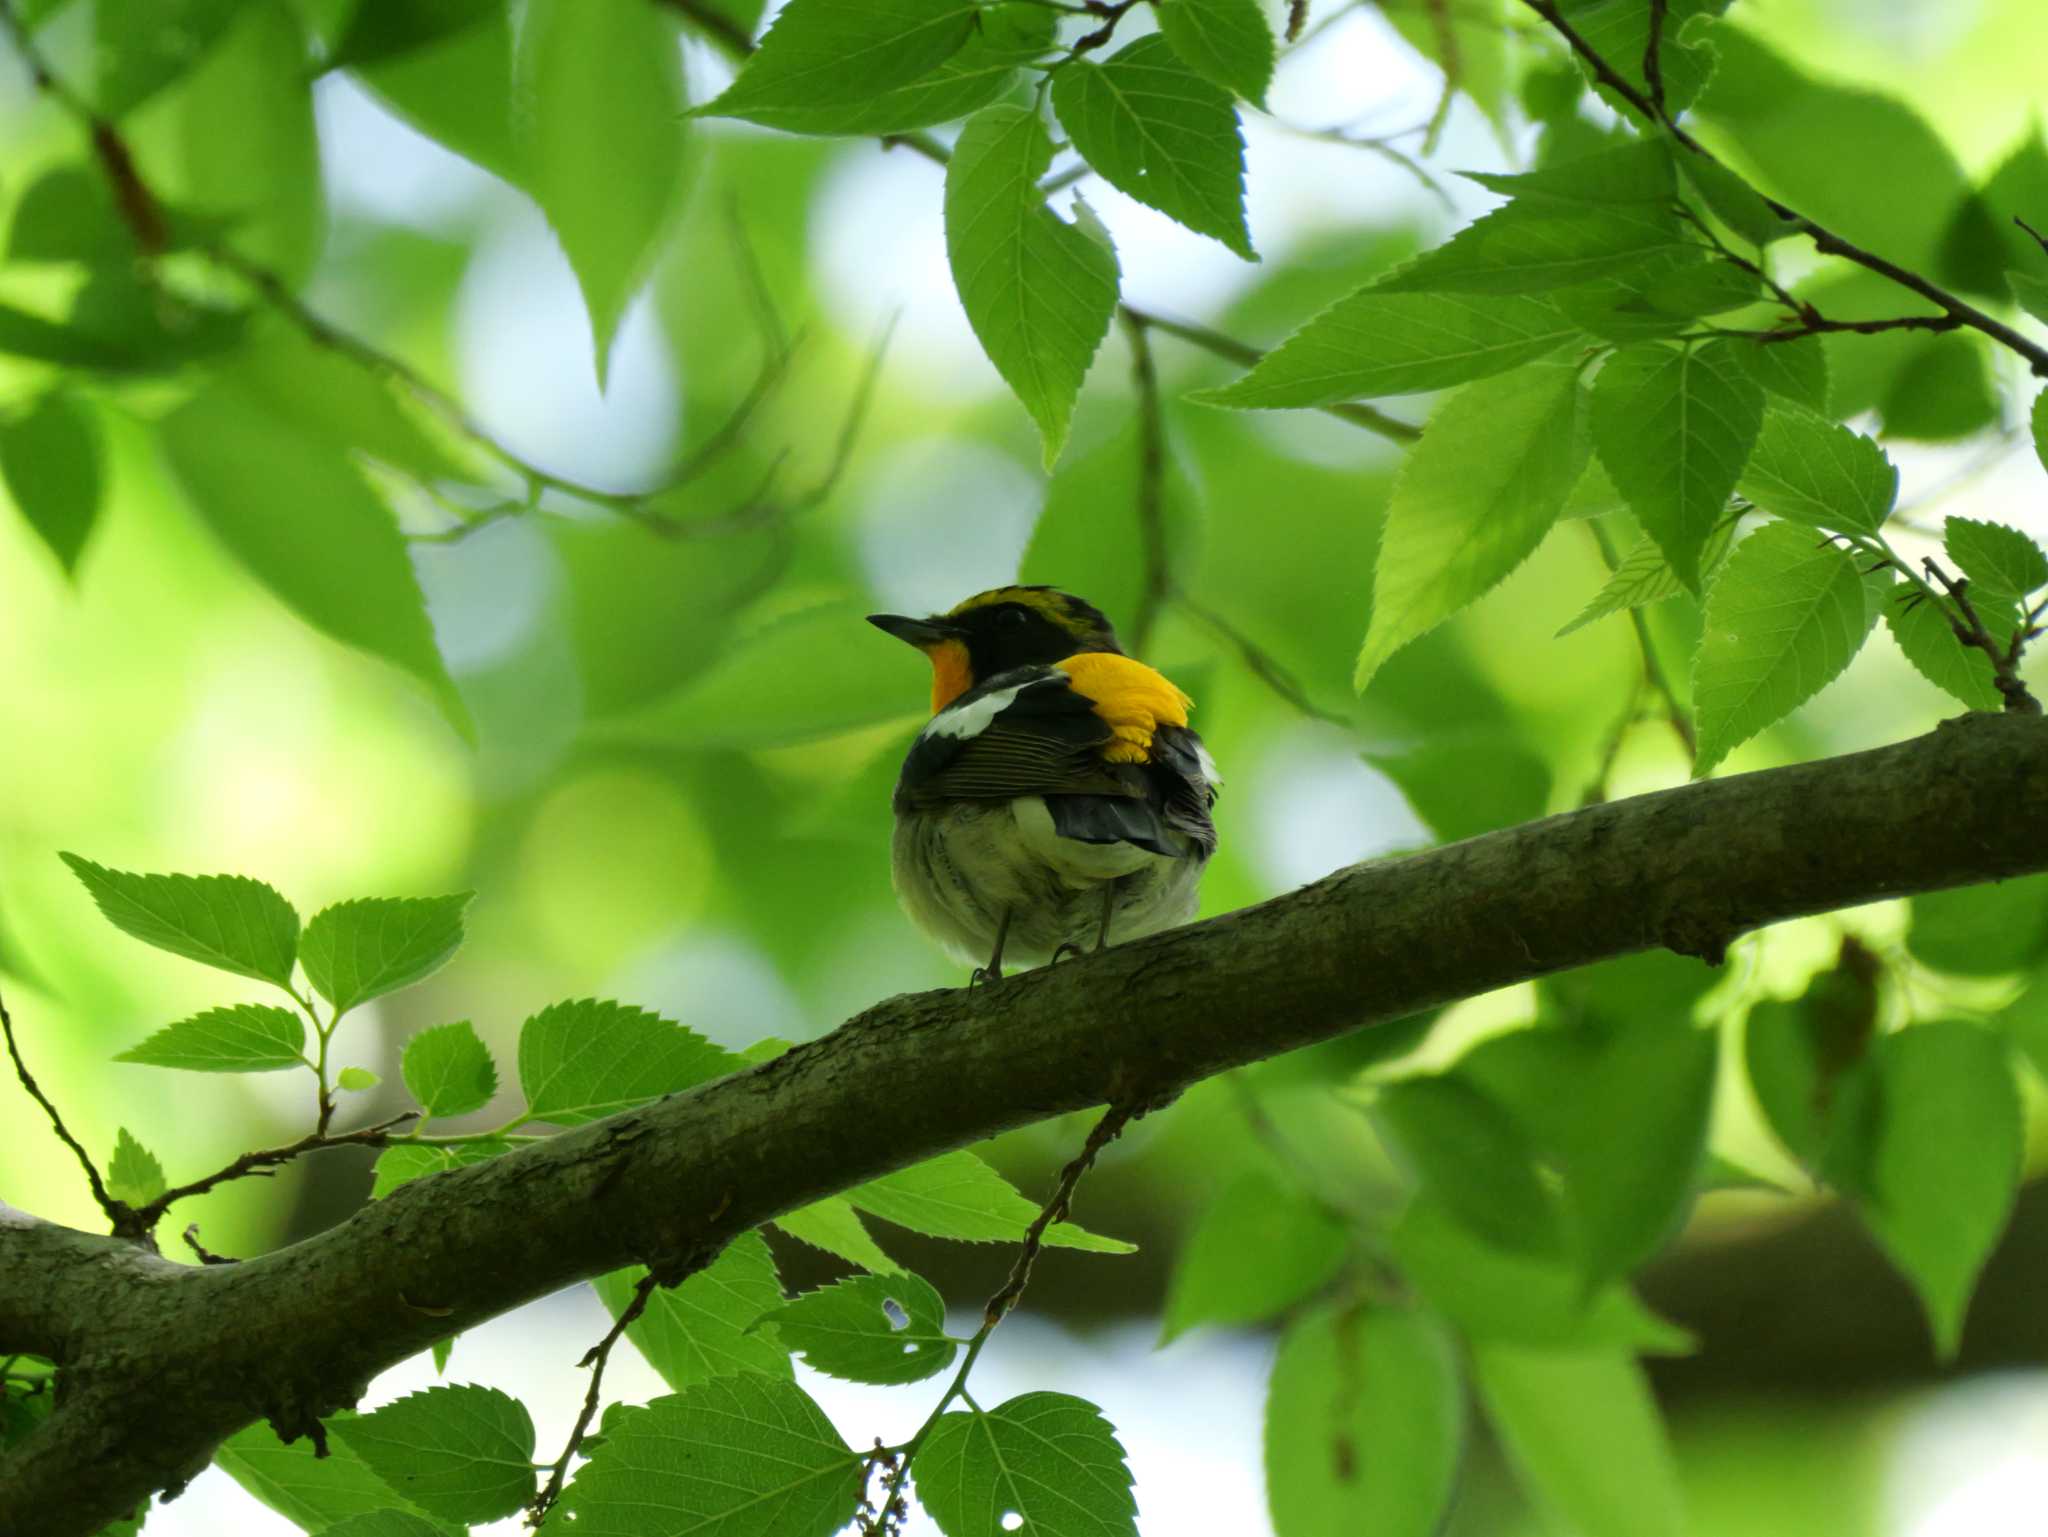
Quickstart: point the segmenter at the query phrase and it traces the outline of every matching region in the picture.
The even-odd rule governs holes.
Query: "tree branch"
[[[881,1002],[830,1035],[726,1080],[404,1187],[315,1239],[231,1266],[178,1268],[130,1245],[0,1212],[0,1351],[29,1348],[59,1361],[65,1399],[53,1420],[0,1464],[0,1537],[86,1537],[154,1489],[183,1482],[224,1436],[260,1417],[293,1438],[357,1398],[373,1375],[435,1341],[586,1277],[650,1259],[682,1276],[762,1221],[885,1172],[1013,1127],[1105,1103],[1152,1106],[1225,1069],[1556,971],[1658,946],[1717,960],[1731,938],[1759,925],[1888,898],[2048,869],[2048,719],[1975,715],[1893,747],[1623,799],[1415,855],[1357,866],[1258,906],[981,988],[910,994]]]
[[[28,1068],[19,1048],[4,997],[0,997],[0,1031],[17,1077],[24,1089],[46,1114],[56,1135],[75,1155],[82,1168],[95,1201],[118,1229],[131,1215],[125,1204],[113,1199],[89,1153],[69,1130],[56,1106],[42,1090]]]

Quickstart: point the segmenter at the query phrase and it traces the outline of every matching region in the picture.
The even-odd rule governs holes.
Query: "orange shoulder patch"
[[[1109,723],[1115,738],[1103,754],[1111,762],[1148,762],[1153,738],[1160,725],[1187,726],[1191,699],[1158,671],[1130,657],[1115,653],[1087,652],[1064,659],[1054,665],[1068,675],[1072,688],[1092,701],[1096,713]]]

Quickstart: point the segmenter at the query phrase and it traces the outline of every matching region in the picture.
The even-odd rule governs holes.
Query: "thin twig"
[[[418,1112],[407,1111],[375,1125],[333,1136],[317,1130],[291,1143],[244,1153],[212,1174],[166,1191],[133,1212],[134,1220],[152,1228],[175,1202],[207,1193],[217,1186],[247,1177],[268,1177],[272,1171],[312,1152],[344,1147],[383,1147],[391,1142],[390,1132],[418,1118]]]
[[[18,1078],[25,1090],[41,1106],[59,1139],[73,1152],[83,1170],[94,1198],[116,1232],[126,1234],[134,1215],[126,1204],[112,1197],[86,1149],[69,1130],[56,1106],[43,1091],[28,1068],[19,1048],[4,997],[0,995],[0,1033],[4,1033],[6,1047]]]
[[[677,12],[733,57],[743,58],[753,53],[757,46],[750,33],[730,16],[705,0],[659,0],[663,4]]]
[[[986,1303],[980,1328],[968,1342],[962,1362],[941,1398],[911,1439],[898,1449],[881,1448],[869,1461],[869,1470],[888,1469],[883,1500],[863,1515],[860,1531],[873,1537],[899,1530],[905,1515],[904,1492],[914,1457],[946,1409],[957,1399],[965,1397],[967,1380],[986,1341],[1024,1294],[1049,1226],[1066,1218],[1075,1189],[1105,1147],[1117,1138],[1142,1107],[1136,1103],[1110,1105],[1090,1132],[1080,1152],[1062,1169],[1053,1194],[1024,1233],[1021,1248],[1005,1283]]]
[[[1462,70],[1460,52],[1449,0],[1426,0],[1426,6],[1436,37],[1443,81],[1437,104],[1427,124],[1420,149],[1423,158],[1435,155],[1460,82]]]
[[[2043,709],[2019,676],[2018,667],[2039,611],[2022,612],[2010,642],[2002,647],[1989,632],[1968,594],[1969,580],[1952,578],[1931,556],[1922,560],[1923,569],[1951,601],[1959,618],[1951,617],[1951,626],[1958,640],[1965,646],[1984,652],[1994,667],[1993,683],[2002,695],[2006,712],[2039,715]]]
[[[1979,331],[2025,360],[2035,375],[2048,378],[2048,349],[2029,340],[2011,327],[1915,273],[1856,244],[1783,203],[1759,193],[1766,206],[1795,232],[1807,236],[1823,254],[1837,255],[1927,299],[1962,325]],[[1660,124],[1680,146],[1712,163],[1720,164],[1694,136],[1659,112],[1655,104],[1615,69],[1562,14],[1555,0],[1523,0],[1523,4],[1544,20],[1592,70],[1596,78],[1651,124]]]
[[[1657,122],[1669,122],[1666,102],[1666,93],[1661,64],[1661,49],[1667,17],[1667,0],[1649,0],[1649,17],[1643,65],[1645,79],[1649,89],[1649,97]]]
[[[1231,645],[1248,670],[1270,690],[1306,717],[1347,730],[1354,724],[1350,719],[1317,705],[1288,670],[1232,622],[1184,592],[1178,592],[1175,603]]]
[[[612,1350],[630,1326],[645,1312],[655,1290],[666,1282],[651,1268],[636,1285],[634,1295],[602,1339],[581,1358],[577,1365],[591,1368],[592,1373],[584,1402],[560,1457],[553,1463],[549,1479],[527,1509],[526,1524],[532,1528],[540,1527],[561,1495],[571,1461],[581,1449],[599,1405],[604,1374]]]
[[[1636,637],[1643,665],[1643,678],[1662,701],[1664,718],[1683,745],[1689,757],[1697,755],[1697,741],[1692,724],[1658,657],[1648,623],[1641,607],[1631,604],[1628,612]],[[1609,536],[1597,519],[1586,519],[1583,523],[1591,535],[1610,574],[1619,567],[1619,557]]]
[[[1172,592],[1172,576],[1168,556],[1164,505],[1166,449],[1159,381],[1145,323],[1128,310],[1121,316],[1131,349],[1133,387],[1137,403],[1138,455],[1135,512],[1142,552],[1143,582],[1131,633],[1131,651],[1141,656],[1147,653],[1159,613]]]
[[[200,1241],[198,1223],[187,1224],[181,1235],[182,1239],[203,1264],[211,1266],[234,1264],[239,1262],[231,1257],[219,1255],[205,1248]]]

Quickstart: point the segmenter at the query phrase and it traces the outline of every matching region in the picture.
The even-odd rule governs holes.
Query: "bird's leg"
[[[969,986],[1002,980],[1001,962],[1012,911],[1006,907],[999,920],[995,937],[993,952],[987,965],[976,969],[971,973]]]
[[[1116,896],[1116,881],[1105,882],[1103,890],[1103,903],[1101,923],[1095,948],[1099,952],[1107,947]]]

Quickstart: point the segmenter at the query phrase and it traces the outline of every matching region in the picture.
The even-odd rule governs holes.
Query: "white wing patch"
[[[1222,778],[1212,757],[1203,744],[1198,739],[1193,742],[1194,750],[1201,773],[1212,785],[1221,786],[1223,782]]]
[[[1039,680],[1033,680],[986,694],[960,705],[948,708],[932,718],[920,734],[920,738],[939,737],[966,740],[977,736],[987,729],[997,714],[1009,707],[1023,690]]]

